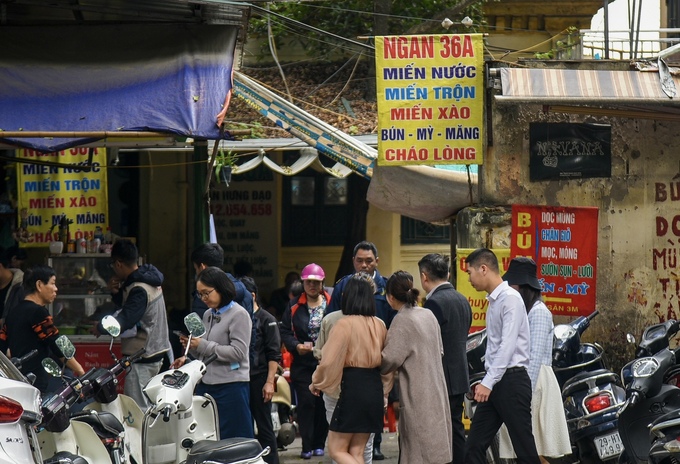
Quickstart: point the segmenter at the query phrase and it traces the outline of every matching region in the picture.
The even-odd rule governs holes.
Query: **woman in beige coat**
[[[386,286],[387,300],[391,307],[399,312],[390,327],[382,354],[381,374],[398,372],[400,401],[399,414],[399,426],[400,464],[444,464],[452,461],[452,429],[447,391],[442,365],[443,347],[438,323],[431,311],[417,306],[419,291],[413,287],[413,278],[408,272],[398,271],[389,278]]]

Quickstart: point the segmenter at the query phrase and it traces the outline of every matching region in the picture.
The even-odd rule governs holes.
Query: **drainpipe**
[[[609,0],[604,0],[604,55],[604,59],[609,59],[609,23],[608,6]]]

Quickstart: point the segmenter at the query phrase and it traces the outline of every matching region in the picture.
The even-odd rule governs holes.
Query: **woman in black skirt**
[[[313,375],[310,390],[317,395],[322,391],[329,393],[340,391],[340,396],[329,426],[328,447],[331,458],[339,464],[364,464],[363,453],[370,434],[383,431],[384,399],[391,386],[391,377],[381,378],[379,371],[381,360],[381,353],[386,337],[386,328],[383,322],[375,316],[374,290],[370,277],[364,273],[359,273],[351,278],[343,291],[341,303],[342,312],[346,315],[336,322],[327,341],[323,347],[321,361]]]

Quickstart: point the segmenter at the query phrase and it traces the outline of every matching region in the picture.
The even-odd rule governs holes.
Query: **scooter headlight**
[[[476,348],[481,344],[483,337],[484,336],[480,333],[479,335],[476,335],[468,339],[466,343],[466,351],[469,352]]]
[[[563,324],[555,327],[554,330],[554,338],[559,341],[564,341],[575,335],[576,331],[574,328],[569,325]]]
[[[633,376],[636,378],[643,378],[648,377],[654,374],[659,368],[659,364],[657,360],[653,358],[649,357],[640,359],[633,364],[632,368]]]
[[[680,452],[680,442],[679,437],[674,438],[676,439],[672,439],[665,443],[664,442],[663,448],[670,453],[676,453]]]

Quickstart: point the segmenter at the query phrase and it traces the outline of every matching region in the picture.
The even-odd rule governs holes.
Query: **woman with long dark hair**
[[[364,463],[364,451],[370,434],[381,432],[383,424],[383,404],[392,382],[385,378],[384,386],[379,371],[381,363],[381,351],[384,345],[387,330],[383,321],[375,316],[375,288],[369,275],[365,273],[357,273],[349,279],[342,293],[341,307],[343,316],[335,322],[327,340],[321,351],[321,361],[313,375],[310,390],[317,395],[322,391],[334,397],[342,384],[338,400],[330,421],[328,447],[332,459],[339,464],[355,464]]]

